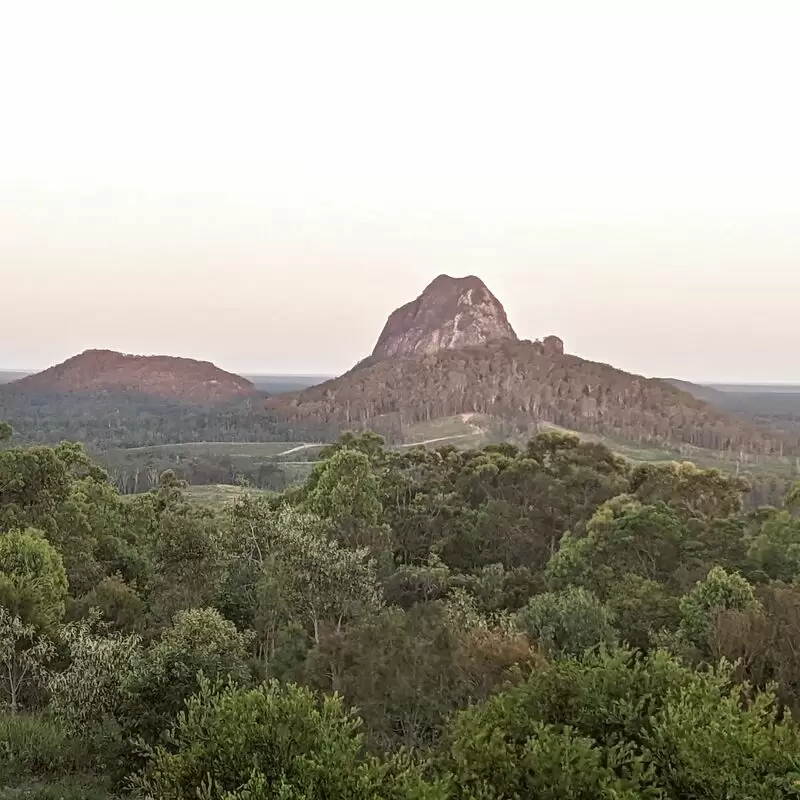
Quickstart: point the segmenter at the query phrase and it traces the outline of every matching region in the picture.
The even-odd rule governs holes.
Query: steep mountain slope
[[[7,389],[16,392],[91,393],[114,392],[134,393],[193,403],[212,403],[229,400],[252,394],[254,390],[253,384],[241,377],[224,371],[210,363],[179,357],[129,355],[107,350],[88,350],[44,371],[24,378],[8,385]]]
[[[360,367],[338,378],[302,392],[267,401],[267,409],[288,419],[363,425],[388,416],[400,428],[425,420],[467,413],[480,413],[508,419],[541,421],[577,430],[612,435],[639,442],[685,443],[717,450],[744,450],[754,453],[778,453],[783,445],[778,435],[773,436],[736,417],[729,416],[663,381],[635,376],[609,366],[562,353],[545,343],[504,341],[471,348],[445,350],[412,358],[388,359]]]
[[[537,342],[519,341],[501,304],[479,279],[472,276],[460,279],[440,275],[414,300],[392,313],[371,356],[341,377],[295,394],[267,400],[267,411],[290,426],[338,424],[375,427],[400,441],[416,423],[465,414],[483,414],[524,427],[541,422],[628,440],[672,445],[682,443],[717,450],[764,454],[783,453],[786,443],[779,434],[760,429],[736,416],[729,415],[667,381],[647,379],[564,353],[563,341],[554,335]]]
[[[479,278],[472,276],[458,279],[441,274],[413,301],[397,309],[391,314],[372,354],[373,359],[430,354],[440,350],[474,346],[502,340],[517,340],[517,336],[510,324],[503,306]]]
[[[711,386],[700,386],[680,381],[670,380],[672,384],[687,391],[697,398],[704,400],[723,413],[738,415],[761,427],[768,427],[779,432],[784,440],[788,442],[793,452],[800,451],[800,388],[791,386],[779,387],[766,387],[733,385],[721,387]]]

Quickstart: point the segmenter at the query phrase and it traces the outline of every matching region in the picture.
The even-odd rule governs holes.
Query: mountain
[[[788,442],[792,452],[800,451],[800,386],[782,385],[758,385],[732,384],[703,386],[670,379],[672,384],[709,403],[722,412],[741,416],[758,426],[780,432],[782,438]]]
[[[710,403],[711,405],[718,406],[723,402],[722,392],[710,386],[697,384],[682,380],[669,378],[664,381],[700,400]]]
[[[480,279],[474,276],[455,278],[441,274],[414,300],[395,310],[390,316],[372,354],[372,359],[431,354],[441,350],[475,346],[503,340],[517,341],[517,336],[510,324],[503,306]]]
[[[455,279],[441,275],[414,301],[392,313],[372,355],[343,376],[297,393],[267,400],[267,410],[288,425],[329,424],[375,428],[400,441],[407,426],[461,414],[479,414],[510,421],[523,427],[542,423],[639,442],[675,445],[682,443],[717,450],[764,454],[783,453],[786,443],[779,433],[760,429],[738,416],[728,414],[664,380],[646,378],[564,353],[563,341],[552,335],[541,341],[520,341],[509,324],[502,306],[477,277]]]
[[[87,393],[121,392],[146,395],[192,403],[212,403],[230,400],[253,394],[255,389],[252,383],[237,375],[223,371],[211,363],[178,357],[129,355],[107,350],[88,350],[53,367],[9,384],[7,388],[16,392]]]

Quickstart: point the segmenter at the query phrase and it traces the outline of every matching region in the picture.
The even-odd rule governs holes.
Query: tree
[[[568,727],[533,722],[528,729],[523,743],[505,737],[502,728],[483,727],[480,720],[461,718],[451,749],[450,756],[457,796],[480,800],[497,800],[508,797],[528,797],[546,800],[639,800],[644,797],[656,797],[655,793],[645,794],[637,780],[618,777],[614,771],[631,758],[623,746],[604,748],[588,737],[581,737]]]
[[[148,537],[152,565],[151,606],[154,619],[160,625],[167,624],[178,611],[211,606],[216,598],[224,575],[226,558],[225,530],[211,509],[192,507],[184,497],[182,484],[169,475],[164,474],[160,488],[148,497],[155,515]]]
[[[723,798],[777,800],[798,796],[796,753],[800,745],[800,732],[790,720],[780,720],[772,693],[751,693],[747,707],[741,704],[741,687],[735,685],[729,666],[699,672],[661,651],[640,659],[624,651],[613,651],[579,659],[560,659],[484,702],[457,714],[446,737],[447,761],[457,788],[456,795],[478,798],[522,797],[585,798]]]
[[[146,741],[152,742],[166,729],[182,707],[186,699],[198,689],[200,677],[247,683],[250,676],[247,661],[252,635],[238,632],[234,624],[223,618],[215,608],[186,610],[177,613],[172,626],[163,632],[161,638],[135,660],[125,677],[123,687],[126,699],[123,715],[126,729],[144,737]]]
[[[309,512],[330,523],[337,539],[345,545],[353,547],[369,545],[379,550],[386,549],[388,542],[388,533],[381,525],[382,507],[379,495],[379,481],[370,458],[365,452],[345,446],[338,449],[327,459],[315,467],[315,472],[309,483],[310,487],[304,506]]]
[[[0,683],[6,691],[11,713],[16,714],[19,710],[23,692],[31,684],[43,679],[46,665],[54,654],[55,649],[52,643],[46,636],[39,634],[34,626],[23,622],[19,616],[14,616],[5,608],[0,608],[0,663],[2,667],[0,674]]]
[[[13,433],[11,426],[5,422],[0,422],[0,442],[10,439]]]
[[[646,651],[653,647],[662,633],[676,630],[680,622],[679,599],[670,593],[663,584],[630,573],[621,577],[610,585],[607,591],[605,605],[613,614],[616,620],[616,627],[625,643],[633,648]]]
[[[796,509],[800,504],[800,482],[796,482],[788,493],[786,500],[786,505],[787,509],[792,510]]]
[[[681,599],[680,606],[682,617],[680,632],[686,636],[689,641],[702,648],[707,647],[717,614],[728,610],[747,611],[757,611],[760,607],[753,586],[738,573],[729,573],[720,567],[713,567],[704,581],[698,582],[691,592]]]
[[[315,485],[308,498],[308,509],[320,517],[337,521],[344,519],[356,519],[375,526],[379,520],[382,508],[378,496],[378,480],[373,471],[369,457],[361,451],[345,447],[336,451],[330,458],[319,465]]]
[[[682,562],[682,543],[685,529],[679,517],[671,508],[663,504],[643,505],[629,496],[621,496],[602,505],[588,522],[585,536],[566,535],[561,548],[548,565],[548,572],[561,585],[576,583],[593,590],[603,599],[612,584],[624,575],[631,574],[662,583],[669,581]]]
[[[340,631],[345,621],[359,614],[378,608],[382,603],[376,575],[376,566],[366,548],[353,550],[342,546],[315,529],[313,522],[295,516],[287,518],[287,525],[278,531],[274,558],[265,563],[263,570],[280,573],[276,580],[286,579],[285,583],[294,614],[310,631],[314,645],[319,643],[323,625]]]
[[[102,580],[87,594],[74,603],[72,610],[72,616],[88,616],[94,608],[98,611],[103,621],[112,630],[131,633],[143,631],[146,620],[146,607],[144,602],[136,591],[117,576],[112,576]]]
[[[689,515],[703,517],[707,519],[722,518],[738,513],[742,507],[742,498],[749,488],[747,482],[742,478],[726,475],[717,469],[702,469],[689,462],[662,465],[646,464],[636,468],[631,475],[630,490],[644,504],[666,503],[682,510]]]
[[[453,625],[447,607],[442,602],[418,602],[408,612],[396,607],[388,607],[357,620],[338,635],[327,636],[309,655],[306,672],[320,689],[341,693],[347,702],[358,709],[365,722],[368,742],[383,751],[393,751],[400,747],[416,750],[434,747],[440,740],[446,721],[453,713],[471,702],[485,698],[497,687],[512,677],[514,666],[538,664],[541,659],[523,635],[482,627],[459,628]]]
[[[214,686],[205,680],[170,732],[168,742],[150,750],[146,767],[132,782],[147,800],[180,800],[192,796],[233,800],[299,800],[303,798],[348,798],[352,800],[444,799],[443,793],[426,784],[408,761],[398,758],[383,764],[363,755],[360,719],[344,707],[339,696],[319,698],[306,688],[270,682],[253,689]]]
[[[68,624],[61,630],[61,639],[69,654],[69,665],[63,671],[52,674],[48,683],[52,710],[69,729],[89,735],[110,719],[119,719],[126,697],[124,688],[127,676],[140,654],[141,641],[138,636],[113,633],[102,635],[93,630],[98,617],[96,612],[88,619]]]
[[[756,568],[760,570],[770,579],[791,582],[800,575],[800,519],[793,516],[787,511],[775,511],[763,523],[758,534],[752,538],[749,545],[748,556]]]
[[[0,536],[0,604],[25,622],[41,628],[52,627],[61,620],[64,614],[67,589],[67,580],[61,556],[45,539],[40,531],[29,528],[10,532]]]
[[[602,644],[612,645],[618,636],[614,626],[614,616],[594,595],[580,587],[570,587],[562,592],[550,592],[535,596],[515,617],[516,625],[529,639],[546,652],[555,655],[578,655]]]

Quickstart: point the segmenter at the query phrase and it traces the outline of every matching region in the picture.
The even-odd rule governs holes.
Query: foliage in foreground
[[[188,502],[181,482],[168,471],[152,493],[123,498],[79,447],[0,448],[0,700],[0,781],[7,796],[101,797],[106,789],[127,796],[213,800],[379,798],[494,800],[516,797],[747,800],[799,797],[800,743],[792,712],[800,709],[800,536],[795,495],[783,507],[744,511],[742,481],[686,464],[633,468],[602,446],[555,433],[537,436],[524,450],[505,444],[474,451],[385,450],[379,437],[349,435],[327,449],[305,485],[272,497],[245,495],[228,507],[212,509]]]

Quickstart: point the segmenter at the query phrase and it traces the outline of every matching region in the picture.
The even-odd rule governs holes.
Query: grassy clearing
[[[172,456],[191,456],[196,455],[240,457],[276,457],[288,451],[301,447],[305,449],[312,449],[320,445],[304,442],[192,442],[185,443],[157,445],[134,448],[118,449],[110,452],[121,455],[130,454],[138,458],[149,455],[155,457]]]
[[[186,493],[190,500],[205,505],[216,505],[228,503],[246,494],[261,496],[268,496],[270,492],[250,487],[226,484],[215,484],[211,485],[191,485],[186,488]]]
[[[415,424],[407,428],[405,446],[428,443],[432,446],[444,446],[452,444],[458,447],[477,448],[489,443],[491,437],[488,431],[491,421],[487,416],[475,414],[463,414]]]

